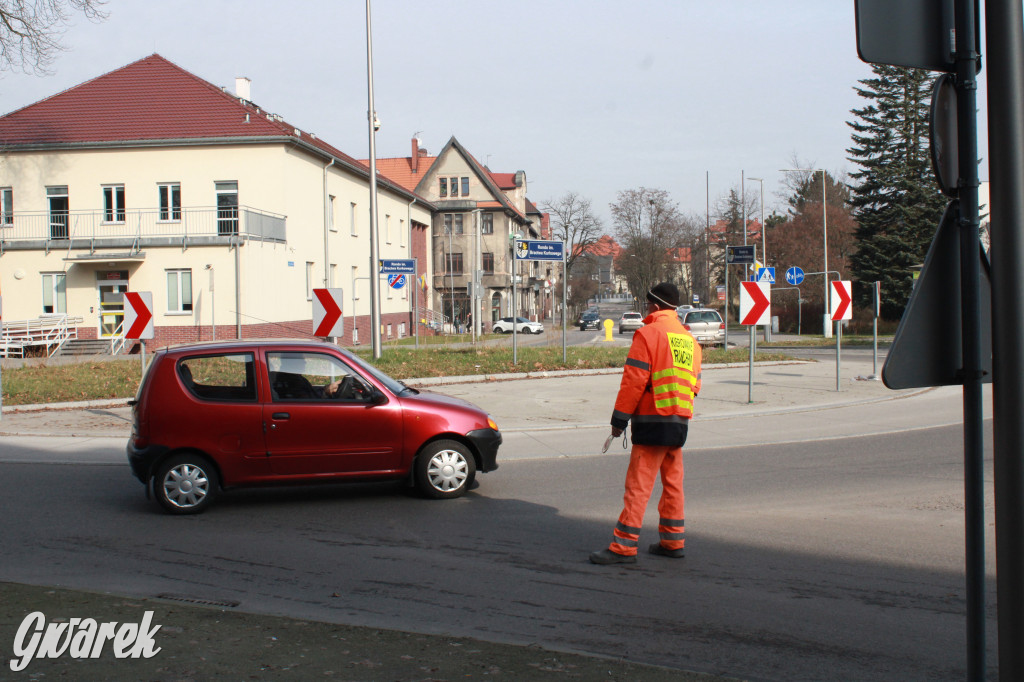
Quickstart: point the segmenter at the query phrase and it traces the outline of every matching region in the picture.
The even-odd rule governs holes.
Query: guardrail
[[[83,317],[60,315],[46,315],[33,319],[8,322],[4,322],[0,331],[0,354],[4,357],[24,357],[25,348],[35,346],[46,346],[48,358],[56,353],[66,341],[77,338],[77,326],[83,322]]]
[[[115,216],[117,220],[107,220],[111,215],[104,211],[30,212],[13,212],[10,223],[0,224],[0,242],[41,241],[64,243],[77,240],[121,240],[138,244],[142,239],[155,238],[222,237],[239,236],[249,239],[286,242],[286,216],[243,206],[236,208],[189,208],[171,212],[151,209],[119,212]]]

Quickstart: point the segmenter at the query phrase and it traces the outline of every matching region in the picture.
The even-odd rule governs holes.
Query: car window
[[[183,384],[196,397],[209,400],[256,401],[254,358],[253,353],[235,353],[186,357],[178,362],[177,370]]]
[[[268,377],[270,381],[272,399],[276,402],[283,401],[345,401],[362,400],[369,395],[365,383],[337,358],[329,354],[310,352],[267,352]]]

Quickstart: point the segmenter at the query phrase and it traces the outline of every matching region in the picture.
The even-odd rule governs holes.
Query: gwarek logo
[[[24,670],[33,658],[58,658],[66,654],[77,659],[99,659],[108,641],[116,658],[151,658],[161,651],[162,647],[155,646],[154,636],[162,625],[151,626],[153,611],[146,611],[141,623],[123,623],[111,622],[99,623],[91,618],[71,618],[66,622],[46,623],[46,616],[37,610],[24,618],[16,634],[13,648],[14,656],[10,662],[10,669],[16,672]]]

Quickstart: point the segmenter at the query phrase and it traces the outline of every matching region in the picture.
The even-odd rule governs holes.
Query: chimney
[[[235,80],[235,86],[236,96],[247,101],[251,101],[251,80],[247,77],[237,77]]]
[[[414,174],[418,172],[419,144],[419,140],[415,137],[413,137],[412,140],[411,169]]]

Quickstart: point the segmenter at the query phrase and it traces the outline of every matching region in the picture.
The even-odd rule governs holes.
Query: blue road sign
[[[405,286],[407,280],[406,275],[402,274],[390,274],[387,279],[388,279],[388,284],[391,288],[396,289],[400,289]]]
[[[757,277],[756,281],[764,283],[775,283],[775,267],[763,267],[758,269]]]
[[[416,259],[383,259],[379,261],[380,267],[380,274],[416,274]]]
[[[564,243],[560,241],[520,240],[515,240],[515,247],[514,251],[516,260],[564,261]]]
[[[799,285],[805,278],[804,272],[799,266],[792,266],[787,270],[785,275],[787,283],[794,285]]]

